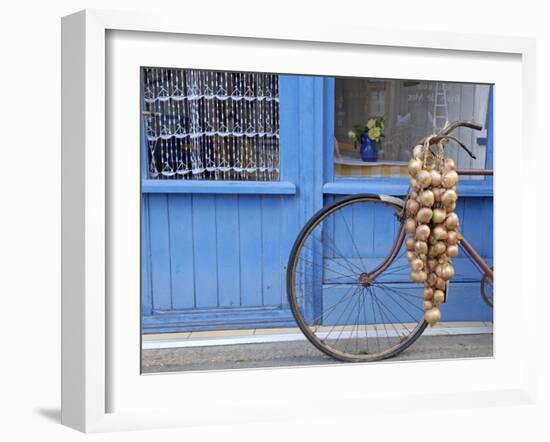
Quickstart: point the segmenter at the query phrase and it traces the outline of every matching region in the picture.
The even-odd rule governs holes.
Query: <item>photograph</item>
[[[140,117],[141,193],[141,294],[141,358],[141,374],[359,363],[493,357],[493,155],[494,149],[493,84],[390,78],[370,78],[196,69],[192,67],[140,66]]]

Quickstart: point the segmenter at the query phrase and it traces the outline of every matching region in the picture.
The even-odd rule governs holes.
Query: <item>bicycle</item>
[[[298,326],[309,341],[322,352],[340,361],[353,362],[377,361],[395,356],[411,346],[422,334],[428,325],[423,316],[423,284],[410,281],[408,263],[405,257],[405,205],[411,191],[410,187],[405,199],[385,195],[369,194],[352,195],[336,201],[320,209],[304,226],[297,237],[291,251],[287,268],[287,294],[290,307]],[[482,298],[489,306],[493,306],[493,270],[463,236],[459,246],[481,272],[480,289]],[[474,159],[473,153],[450,133],[462,126],[480,131],[481,125],[468,122],[455,122],[429,138],[433,145],[442,140],[454,140]],[[368,233],[375,215],[395,236],[389,250],[381,252],[387,244],[376,239],[370,230],[373,244],[369,243]],[[493,169],[457,169],[458,175],[493,176]],[[360,230],[349,226],[352,219],[359,220]]]

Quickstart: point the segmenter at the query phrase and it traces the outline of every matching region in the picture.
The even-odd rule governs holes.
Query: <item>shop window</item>
[[[142,68],[142,92],[143,138],[146,145],[147,179],[194,180],[226,180],[279,181],[279,105],[278,76],[273,74],[158,68]]]

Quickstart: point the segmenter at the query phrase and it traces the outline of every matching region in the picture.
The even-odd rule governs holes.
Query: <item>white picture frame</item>
[[[414,31],[396,31],[333,25],[329,30],[306,25],[297,28],[282,24],[233,26],[230,21],[215,20],[183,22],[167,15],[88,10],[62,18],[62,424],[87,432],[176,426],[207,425],[211,422],[251,422],[340,415],[401,412],[413,407],[424,410],[496,405],[500,403],[533,404],[535,399],[535,321],[522,321],[523,349],[512,361],[507,346],[517,343],[510,329],[510,314],[519,322],[528,306],[527,293],[536,293],[536,278],[505,279],[513,268],[510,253],[522,263],[521,272],[526,272],[526,257],[535,255],[533,241],[521,241],[527,237],[527,214],[523,215],[518,241],[503,253],[502,242],[506,221],[497,217],[505,208],[504,194],[517,198],[524,207],[536,207],[536,191],[509,184],[497,174],[507,176],[517,159],[496,155],[495,198],[495,259],[503,277],[497,276],[496,285],[509,292],[516,290],[514,301],[503,299],[496,310],[495,359],[407,363],[360,364],[284,369],[248,370],[141,377],[134,358],[139,349],[139,336],[133,336],[140,312],[132,303],[127,309],[136,315],[121,316],[121,303],[130,298],[113,299],[111,292],[124,283],[124,275],[115,282],[109,266],[123,257],[120,247],[110,247],[121,231],[122,213],[132,213],[135,228],[135,201],[119,210],[120,195],[136,188],[131,169],[113,179],[112,168],[123,167],[106,145],[117,142],[118,132],[131,131],[136,122],[113,133],[106,132],[106,120],[118,116],[107,107],[110,80],[116,81],[117,72],[106,78],[107,57],[121,52],[109,52],[108,35],[140,32],[177,43],[186,36],[201,38],[234,38],[245,45],[259,47],[266,42],[278,52],[294,44],[303,58],[312,47],[320,52],[346,50],[394,51],[401,57],[416,50],[421,56],[408,68],[420,78],[425,67],[419,60],[458,60],[496,58],[510,62],[510,70],[498,74],[506,86],[499,97],[509,97],[521,108],[521,128],[515,141],[524,171],[535,161],[534,123],[535,95],[535,48],[533,39]],[[387,377],[400,370],[413,377],[436,364],[446,368],[434,378],[437,391],[424,392],[420,384],[396,385],[395,390],[363,389],[339,395],[337,388],[322,397],[316,395],[312,378],[332,376],[349,383],[363,375]],[[495,134],[500,149],[510,148],[510,142],[498,134],[512,118],[496,97],[495,102]],[[167,396],[167,389],[174,391],[184,386],[194,406],[178,405]],[[309,66],[285,67],[285,73],[323,73],[323,66],[304,61]],[[456,69],[456,77],[468,81],[475,78],[491,82],[489,70],[467,78]],[[474,371],[495,376],[481,384],[467,377]],[[362,73],[361,67],[345,66],[338,74]],[[141,63],[130,50],[127,63]],[[127,276],[134,270],[131,266],[119,270]],[[159,47],[159,63],[167,53]],[[127,290],[139,301],[139,291]],[[322,407],[328,403],[337,403],[338,407]],[[390,75],[382,70],[375,72],[381,76]],[[443,383],[452,377],[452,387]],[[159,391],[158,401],[151,400]],[[443,79],[453,80],[452,73]]]

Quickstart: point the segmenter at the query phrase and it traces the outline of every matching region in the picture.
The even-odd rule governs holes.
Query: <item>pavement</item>
[[[342,362],[336,361],[320,352],[306,340],[293,341],[271,342],[220,345],[197,346],[174,348],[154,348],[142,350],[142,373],[151,373],[237,369],[338,364]],[[397,356],[386,361],[403,361],[437,359],[493,357],[493,333],[473,334],[461,334],[423,335],[410,347]]]

